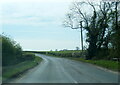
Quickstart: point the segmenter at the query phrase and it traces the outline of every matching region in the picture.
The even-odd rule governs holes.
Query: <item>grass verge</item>
[[[120,62],[107,60],[86,60],[82,58],[74,58],[70,57],[69,59],[76,60],[76,61],[80,61],[93,64],[101,67],[109,69],[115,71],[120,72],[120,69],[118,68],[120,64]]]
[[[16,65],[5,67],[3,67],[2,71],[3,69],[2,76],[2,81],[4,82],[13,77],[15,77],[24,72],[31,68],[32,68],[39,64],[42,60],[42,58],[35,56],[35,58],[36,59],[32,60],[25,61]]]

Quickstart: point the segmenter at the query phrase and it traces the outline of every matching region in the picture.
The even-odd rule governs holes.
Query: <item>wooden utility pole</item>
[[[118,10],[117,9],[118,3],[117,1],[115,4],[115,9],[116,15],[115,13],[116,21],[116,30],[118,30],[118,12],[117,14]]]
[[[83,33],[82,28],[82,21],[80,21],[80,25],[81,33],[81,40],[82,52],[83,50],[83,36],[82,31]]]

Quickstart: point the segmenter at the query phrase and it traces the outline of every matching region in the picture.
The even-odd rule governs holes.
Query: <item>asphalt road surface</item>
[[[93,65],[86,63],[76,61],[67,59],[61,58],[52,57],[40,54],[35,54],[38,56],[42,57],[43,59],[43,61],[36,67],[30,70],[26,73],[20,77],[16,79],[14,79],[10,82],[13,83],[117,83],[118,81],[118,75],[115,73],[104,70],[97,67]]]

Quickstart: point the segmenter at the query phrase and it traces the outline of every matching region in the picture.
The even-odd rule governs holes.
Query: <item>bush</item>
[[[18,62],[20,59],[22,55],[22,49],[20,45],[15,42],[15,41],[4,35],[0,35],[0,37],[2,40],[2,65],[5,66],[6,66],[18,63]]]
[[[35,54],[31,53],[24,53],[23,55],[23,59],[26,60],[34,60],[35,58]]]

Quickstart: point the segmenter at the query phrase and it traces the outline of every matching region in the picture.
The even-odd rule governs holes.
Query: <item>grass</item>
[[[31,68],[35,67],[35,66],[39,64],[37,63],[39,63],[43,60],[41,58],[36,56],[35,58],[36,59],[31,61],[29,60],[30,61],[25,61],[16,65],[5,67],[3,67],[2,80],[5,81],[13,77],[17,76],[22,73],[26,71]]]
[[[71,57],[68,59],[77,60],[75,61],[80,61],[93,64],[98,66],[102,67],[115,71],[119,71],[120,73],[120,68],[119,70],[118,65],[120,65],[120,62],[107,60],[86,60],[82,58],[75,58]]]

